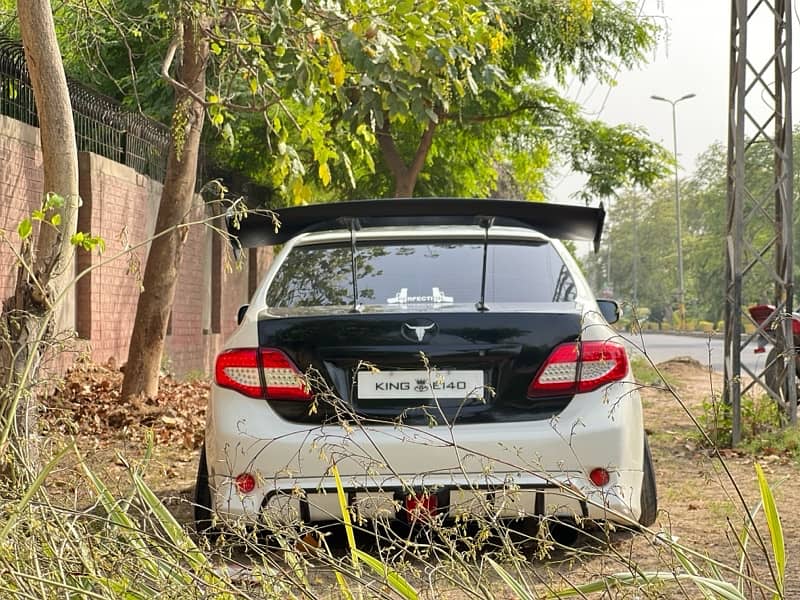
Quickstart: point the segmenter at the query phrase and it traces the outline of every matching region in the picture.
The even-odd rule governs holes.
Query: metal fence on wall
[[[67,78],[74,118],[78,151],[92,152],[128,166],[153,179],[163,182],[166,166],[170,133],[166,126],[144,116],[127,110],[115,101],[93,90],[74,80]],[[18,41],[0,39],[0,113],[37,127],[38,121],[33,93],[22,46]]]

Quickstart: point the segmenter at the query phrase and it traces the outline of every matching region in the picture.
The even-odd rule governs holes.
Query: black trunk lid
[[[259,344],[263,347],[279,348],[288,354],[301,370],[310,374],[317,392],[326,388],[328,393],[318,393],[314,412],[306,406],[288,402],[271,402],[272,406],[285,418],[295,421],[319,422],[336,418],[363,418],[391,423],[465,423],[531,420],[548,418],[562,410],[571,398],[528,399],[526,392],[531,381],[552,350],[560,343],[577,340],[581,330],[581,318],[573,303],[560,303],[569,308],[562,311],[520,312],[408,312],[363,314],[353,313],[276,318],[266,317],[259,321]],[[433,396],[430,387],[438,388]]]

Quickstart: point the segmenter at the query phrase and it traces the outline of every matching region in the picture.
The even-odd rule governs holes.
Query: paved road
[[[639,351],[644,351],[653,362],[658,363],[680,356],[688,356],[695,359],[705,366],[710,364],[713,370],[723,372],[724,350],[723,339],[719,337],[691,336],[668,334],[646,333],[640,336],[625,333],[625,338]],[[752,344],[743,350],[741,356],[742,362],[757,372],[763,369],[766,353],[757,354],[753,352]]]

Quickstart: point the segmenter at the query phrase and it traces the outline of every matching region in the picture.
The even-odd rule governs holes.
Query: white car
[[[415,522],[420,512],[444,520],[460,517],[593,519],[648,526],[654,522],[657,508],[654,470],[643,426],[641,404],[624,346],[608,323],[618,318],[618,306],[612,301],[596,301],[570,254],[556,238],[600,240],[604,209],[498,200],[408,199],[351,202],[288,208],[277,211],[278,230],[269,215],[254,214],[229,226],[244,247],[279,243],[284,245],[240,319],[240,325],[217,358],[196,488],[196,519],[199,528],[235,520],[271,528],[295,523],[316,524],[341,518],[332,466],[337,465],[352,511],[362,518]]]

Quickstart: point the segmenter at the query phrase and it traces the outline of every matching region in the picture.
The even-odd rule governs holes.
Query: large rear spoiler
[[[598,250],[606,211],[601,204],[599,208],[512,200],[448,198],[408,198],[352,201],[291,207],[273,210],[249,210],[246,215],[227,215],[227,229],[243,248],[282,244],[301,233],[325,230],[392,226],[457,225],[491,224],[531,228],[549,237],[565,240],[594,241],[594,250]]]

